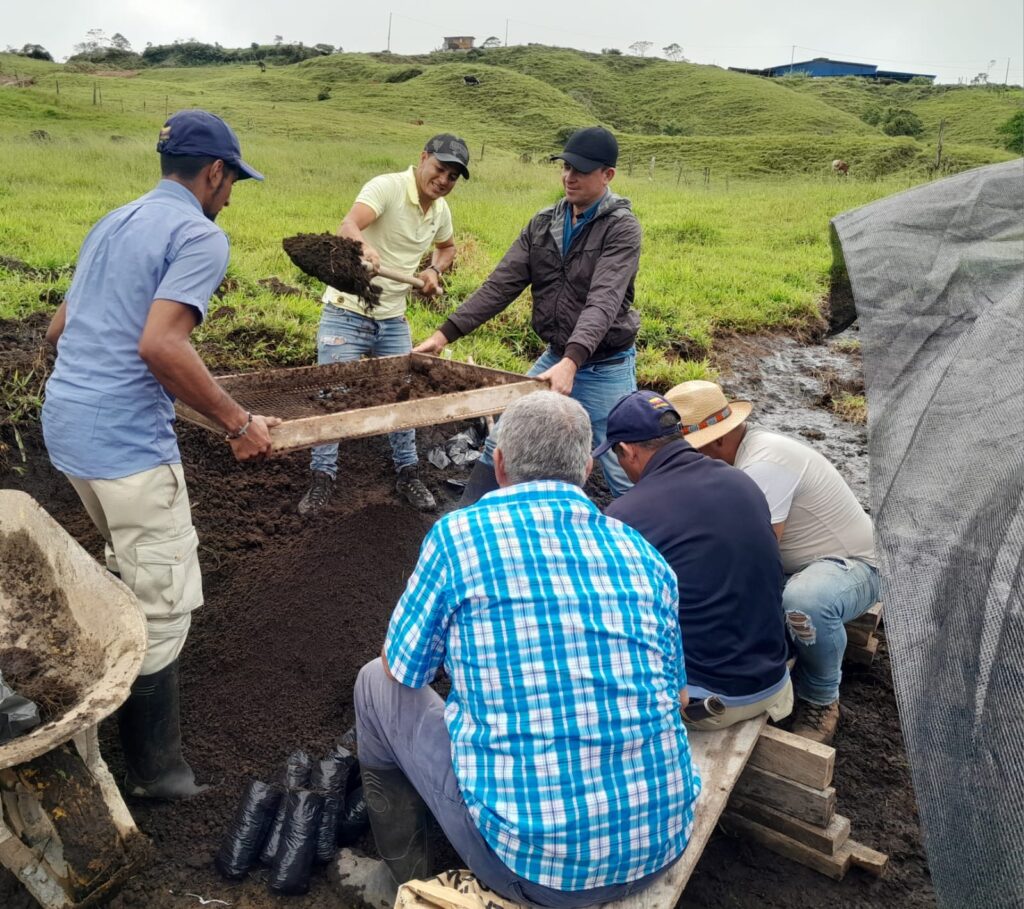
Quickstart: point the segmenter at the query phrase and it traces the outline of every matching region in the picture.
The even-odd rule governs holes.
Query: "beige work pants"
[[[148,675],[163,669],[178,657],[186,639],[191,621],[191,612],[203,603],[201,571],[198,560],[198,537],[192,523],[190,505],[181,464],[161,466],[122,478],[110,480],[86,480],[68,477],[106,543],[105,551],[107,568],[119,573],[123,582],[134,592],[147,623],[148,645],[140,674]]]
[[[688,729],[705,730],[722,729],[767,712],[770,718],[775,721],[783,719],[792,712],[794,701],[792,681],[788,680],[783,689],[767,698],[741,707],[727,707],[721,715],[710,717],[694,722],[683,721]]]

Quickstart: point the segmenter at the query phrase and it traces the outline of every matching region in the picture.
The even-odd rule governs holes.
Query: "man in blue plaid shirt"
[[[424,542],[418,564],[391,619],[381,658],[362,668],[355,691],[359,752],[372,829],[387,870],[365,886],[363,898],[380,906],[393,899],[397,883],[430,874],[426,824],[428,808],[477,879],[498,893],[521,902],[568,909],[615,900],[645,887],[682,854],[692,829],[694,804],[700,789],[678,708],[686,685],[675,575],[657,551],[634,530],[601,514],[580,489],[592,467],[589,418],[577,401],[549,392],[537,392],[514,403],[501,419],[495,464],[501,488],[438,521]],[[442,664],[452,681],[446,705],[429,686]]]

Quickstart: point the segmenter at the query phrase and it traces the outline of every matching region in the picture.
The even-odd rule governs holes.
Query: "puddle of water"
[[[751,421],[767,429],[794,436],[818,450],[834,464],[865,508],[869,508],[867,434],[865,426],[840,419],[820,401],[826,392],[819,373],[830,370],[842,380],[855,381],[861,378],[860,356],[838,349],[837,345],[858,337],[855,327],[835,336],[822,344],[806,344],[785,336],[747,336],[724,339],[719,342],[715,360],[723,387],[730,398],[751,400],[754,406]]]

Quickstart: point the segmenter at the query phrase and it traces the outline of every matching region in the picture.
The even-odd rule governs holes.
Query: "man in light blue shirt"
[[[228,264],[228,239],[213,220],[228,203],[235,180],[263,177],[242,160],[237,137],[223,120],[202,110],[185,110],[168,118],[157,141],[163,179],[153,191],[105,216],[92,228],[80,251],[73,282],[46,335],[57,348],[56,364],[47,385],[41,425],[51,462],[68,477],[106,542],[107,565],[133,590],[147,619],[148,647],[140,674],[118,716],[130,795],[180,799],[202,791],[182,755],[179,717],[178,658],[190,627],[190,613],[203,603],[198,547],[173,424],[175,396],[222,426],[237,459],[259,458],[270,451],[270,427],[280,421],[248,413],[217,384],[188,340],[191,332],[204,318],[209,299],[222,280]]]
[[[363,667],[356,684],[355,705],[361,767],[375,841],[388,869],[364,880],[363,898],[374,905],[393,902],[396,884],[428,874],[426,819],[428,807],[473,874],[492,890],[520,903],[568,909],[613,901],[644,888],[682,854],[691,833],[699,783],[678,708],[686,685],[675,575],[659,553],[633,529],[601,514],[580,489],[592,466],[590,421],[579,402],[553,392],[538,392],[514,402],[499,423],[495,467],[500,488],[438,521],[426,538],[415,570],[392,616],[381,658]],[[446,704],[429,686],[442,664],[452,681]]]

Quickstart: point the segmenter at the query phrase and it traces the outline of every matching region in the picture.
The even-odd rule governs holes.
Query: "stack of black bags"
[[[227,832],[215,859],[215,865],[222,876],[230,880],[241,880],[258,862],[270,868],[268,886],[274,892],[284,894],[303,894],[307,892],[314,863],[330,863],[339,848],[357,842],[369,825],[356,756],[339,744],[324,760],[314,763],[304,751],[297,751],[289,757],[280,782],[269,784],[253,780],[247,784],[235,817]]]

